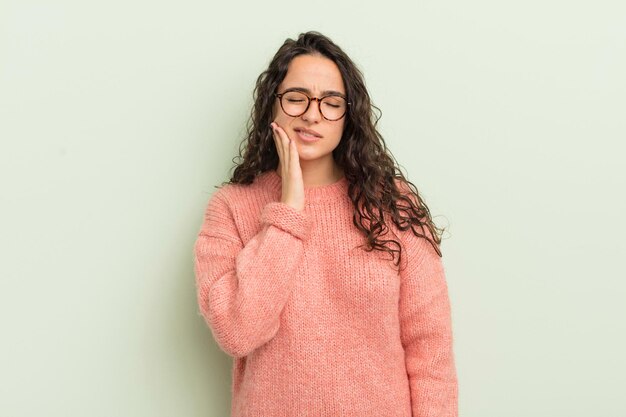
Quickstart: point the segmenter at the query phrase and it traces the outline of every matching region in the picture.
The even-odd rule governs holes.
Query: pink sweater
[[[196,282],[199,310],[220,348],[233,357],[231,417],[339,416],[378,417],[456,417],[458,398],[457,377],[453,352],[450,307],[444,270],[441,260],[429,242],[390,225],[402,238],[404,271],[397,273],[388,252],[368,251],[354,247],[366,241],[352,222],[352,203],[347,194],[348,181],[345,177],[334,184],[305,188],[305,210],[301,212],[281,202],[281,177],[272,169],[257,177],[252,185],[227,184],[214,192],[208,203],[194,249]]]

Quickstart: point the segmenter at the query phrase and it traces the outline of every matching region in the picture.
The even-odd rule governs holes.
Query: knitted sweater
[[[305,187],[305,210],[299,211],[281,201],[282,178],[272,169],[259,175],[251,185],[226,184],[213,193],[209,200],[194,248],[194,266],[199,310],[219,347],[233,358],[231,417],[369,416],[384,417],[456,417],[458,397],[457,378],[453,353],[450,307],[442,260],[428,241],[389,225],[401,237],[404,271],[398,272],[388,253],[377,250],[369,252],[355,246],[365,242],[365,238],[352,223],[353,204],[347,194],[348,182],[345,177],[333,184]]]

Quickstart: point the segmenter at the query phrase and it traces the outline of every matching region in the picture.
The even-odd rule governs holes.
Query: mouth
[[[320,137],[308,134],[300,130],[296,130],[296,133],[301,142],[309,143],[316,142],[320,140]]]
[[[313,140],[318,139],[322,137],[319,133],[313,130],[304,128],[295,128],[294,131],[298,133],[298,135],[306,139]]]

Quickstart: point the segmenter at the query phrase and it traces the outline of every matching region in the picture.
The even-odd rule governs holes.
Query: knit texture
[[[219,347],[233,358],[231,417],[369,416],[384,417],[457,417],[458,387],[453,351],[451,313],[446,280],[441,259],[429,242],[388,224],[400,239],[405,270],[398,272],[387,252],[356,248],[366,240],[352,222],[353,205],[347,194],[348,184],[346,177],[332,184],[305,188],[305,210],[299,211],[280,201],[282,180],[274,170],[259,175],[251,185],[225,184],[210,197],[194,247],[194,266],[199,310]]]

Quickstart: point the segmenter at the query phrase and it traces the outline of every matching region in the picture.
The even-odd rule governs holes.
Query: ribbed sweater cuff
[[[309,237],[311,228],[311,222],[309,216],[303,212],[297,210],[288,204],[281,202],[269,202],[263,208],[261,214],[261,223],[271,224],[305,241]]]

